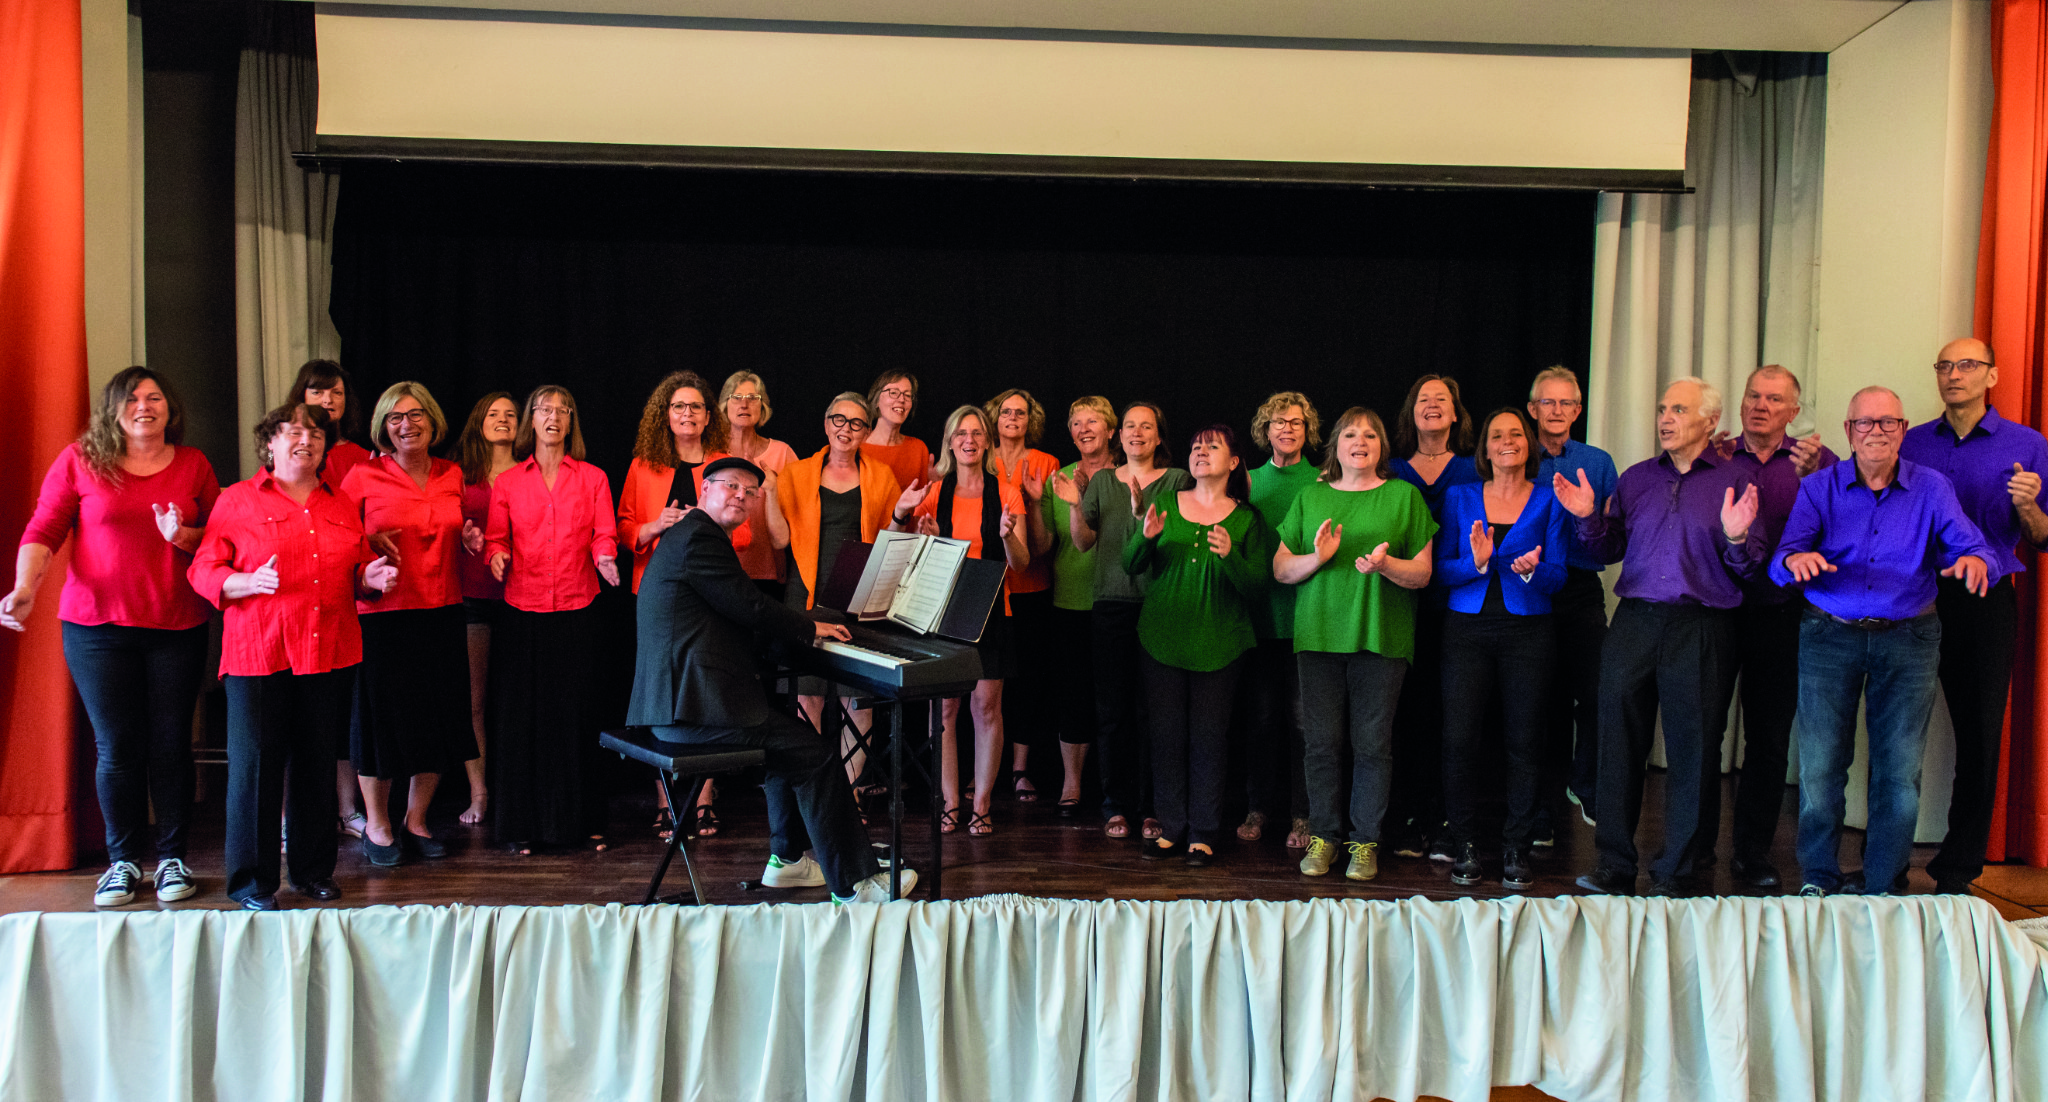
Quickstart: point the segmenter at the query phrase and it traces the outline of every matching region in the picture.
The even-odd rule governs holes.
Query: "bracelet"
[[[892,522],[896,524],[903,524],[909,522],[910,516],[898,516],[892,510]]]

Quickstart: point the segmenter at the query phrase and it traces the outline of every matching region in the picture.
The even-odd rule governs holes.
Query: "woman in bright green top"
[[[1304,763],[1313,835],[1300,867],[1304,875],[1326,875],[1340,842],[1352,854],[1346,877],[1368,881],[1377,875],[1377,848],[1390,790],[1392,721],[1405,672],[1414,652],[1415,591],[1427,585],[1432,571],[1432,541],[1437,529],[1419,490],[1391,477],[1383,421],[1370,410],[1353,406],[1336,421],[1320,481],[1302,490],[1277,530],[1281,544],[1274,557],[1275,580],[1298,587],[1294,623],[1304,731]],[[1341,768],[1347,740],[1354,760],[1348,779]],[[1344,830],[1347,780],[1350,830]]]
[[[1125,574],[1118,552],[1127,542],[1147,504],[1190,485],[1186,471],[1168,468],[1169,452],[1163,444],[1165,419],[1156,404],[1135,401],[1124,410],[1118,437],[1127,460],[1107,478],[1097,475],[1083,488],[1072,479],[1053,476],[1054,494],[1070,506],[1069,534],[1074,546],[1085,551],[1102,542],[1111,553],[1095,556],[1091,641],[1106,836],[1127,838],[1131,816],[1145,815],[1142,833],[1147,840],[1159,837],[1160,825],[1150,815],[1149,739],[1138,719],[1140,691],[1137,621],[1148,577]]]
[[[1075,547],[1070,530],[1072,507],[1055,492],[1045,492],[1041,499],[1045,529],[1052,534],[1053,607],[1051,611],[1052,630],[1062,649],[1056,661],[1065,676],[1053,678],[1056,716],[1064,774],[1058,806],[1063,818],[1077,815],[1081,804],[1081,782],[1087,749],[1097,734],[1091,652],[1094,550]],[[1057,475],[1084,489],[1093,476],[1124,461],[1112,428],[1117,416],[1107,398],[1090,395],[1071,402],[1067,426],[1081,459],[1060,469]]]
[[[1184,844],[1187,865],[1208,865],[1220,832],[1229,722],[1244,655],[1254,646],[1253,607],[1264,599],[1272,540],[1250,500],[1250,489],[1232,430],[1218,424],[1198,432],[1191,442],[1188,462],[1193,488],[1162,496],[1147,506],[1141,526],[1126,543],[1121,563],[1127,574],[1150,577],[1138,623],[1151,737],[1154,804],[1162,835],[1140,852],[1148,859],[1165,859]]]
[[[1249,814],[1235,832],[1244,841],[1260,840],[1266,820],[1291,811],[1286,844],[1291,849],[1305,848],[1310,837],[1299,716],[1298,677],[1293,646],[1293,620],[1296,586],[1269,585],[1265,601],[1253,605],[1253,625],[1259,643],[1248,659],[1242,692],[1246,722],[1239,734]],[[1256,412],[1250,425],[1253,442],[1270,450],[1271,460],[1249,472],[1251,503],[1268,526],[1284,520],[1299,492],[1316,481],[1321,471],[1305,459],[1305,448],[1322,444],[1319,413],[1303,393],[1284,390],[1269,397]]]

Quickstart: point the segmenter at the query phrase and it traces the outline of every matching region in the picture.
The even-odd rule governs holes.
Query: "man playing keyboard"
[[[732,545],[729,533],[746,519],[748,501],[760,492],[762,471],[746,459],[725,456],[705,467],[698,506],[668,531],[649,558],[638,595],[638,654],[627,723],[651,728],[660,740],[688,745],[762,748],[768,771],[792,785],[801,822],[770,824],[775,838],[811,838],[824,881],[836,902],[884,902],[890,898],[888,875],[879,872],[837,753],[811,726],[772,707],[755,668],[755,637],[794,643],[849,639],[846,627],[817,622],[764,596],[750,581]],[[796,873],[807,859],[800,854],[775,854],[771,865]],[[905,895],[917,882],[914,870],[900,872]]]

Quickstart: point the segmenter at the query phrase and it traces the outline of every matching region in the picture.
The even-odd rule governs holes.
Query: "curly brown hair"
[[[154,382],[165,396],[168,416],[164,436],[166,442],[174,446],[182,443],[184,423],[182,404],[175,390],[162,376],[143,366],[133,366],[118,373],[105,384],[85,430],[77,440],[89,471],[104,483],[117,488],[121,483],[121,460],[126,454],[127,437],[120,424],[120,416],[126,403],[143,382]]]
[[[999,425],[1001,406],[1012,397],[1022,397],[1027,404],[1026,425],[1024,439],[1026,446],[1037,445],[1043,436],[1046,415],[1044,408],[1029,392],[1020,388],[1011,388],[1000,393],[986,403],[983,408],[990,426]],[[994,448],[998,442],[992,437],[990,447]]]
[[[721,409],[715,404],[719,392],[694,371],[684,370],[670,373],[659,382],[650,394],[639,423],[633,455],[660,470],[673,469],[679,460],[668,423],[668,406],[675,392],[686,387],[697,390],[706,407],[707,423],[701,438],[706,454],[725,451],[728,444],[729,430]]]
[[[286,424],[296,424],[321,432],[323,443],[332,436],[332,424],[325,408],[300,401],[289,401],[268,412],[252,429],[259,463],[265,471],[274,471],[274,462],[269,450],[270,442]],[[323,473],[327,460],[327,449],[323,447],[320,463],[316,467],[316,473]]]
[[[1258,447],[1270,450],[1268,427],[1273,418],[1289,407],[1297,405],[1302,408],[1305,425],[1304,447],[1319,446],[1322,442],[1320,417],[1315,407],[1305,395],[1297,391],[1280,391],[1270,396],[1256,411],[1251,423],[1251,438]]]

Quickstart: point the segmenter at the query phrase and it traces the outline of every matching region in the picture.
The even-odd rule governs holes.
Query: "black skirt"
[[[399,780],[417,774],[455,772],[478,754],[470,721],[466,616],[461,604],[439,608],[382,612],[360,616],[364,656],[355,684],[353,713],[349,729],[350,759],[359,776]]]
[[[603,801],[588,790],[596,782],[597,726],[592,720],[589,702],[597,624],[595,607],[548,613],[528,612],[506,605],[493,629],[488,697],[488,727],[493,737],[488,762],[493,830],[497,841],[563,845],[580,844],[589,834],[603,832]]]

